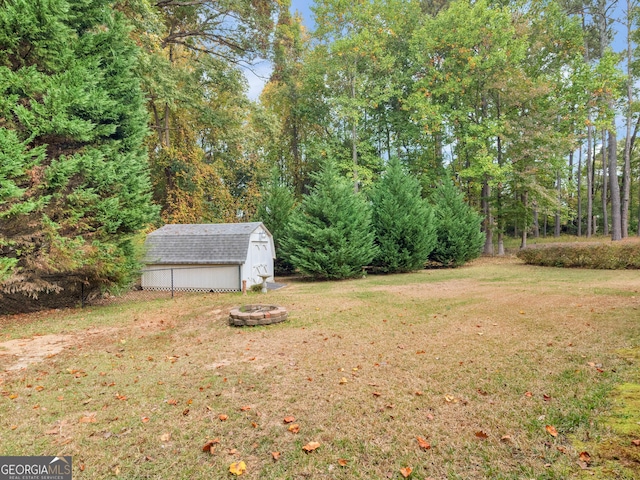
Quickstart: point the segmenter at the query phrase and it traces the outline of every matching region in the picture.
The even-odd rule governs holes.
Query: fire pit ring
[[[230,310],[229,319],[229,324],[233,326],[247,326],[268,325],[282,322],[288,318],[288,311],[283,307],[274,305],[250,304],[239,307],[235,307]]]

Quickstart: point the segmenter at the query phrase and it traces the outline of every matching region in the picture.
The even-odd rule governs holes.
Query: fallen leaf
[[[251,409],[251,407],[249,406],[244,406],[239,409],[242,411],[247,411]]]
[[[313,441],[306,444],[306,445],[302,447],[303,450],[308,453],[313,451],[317,449],[320,445],[320,443],[318,442]]]
[[[503,435],[500,440],[502,442],[507,443],[511,441],[512,439],[513,438],[509,435]]]
[[[11,425],[10,428],[11,430],[15,430],[17,429],[17,425]]]
[[[246,465],[244,461],[239,461],[241,462],[235,462],[231,464],[229,468],[229,472],[237,476],[241,475],[246,472]]]
[[[551,396],[547,395],[548,394],[543,394],[543,397],[544,401],[549,401],[551,400]]]
[[[580,460],[584,462],[588,465],[591,461],[591,458],[589,453],[585,451],[581,452],[580,451],[579,458]]]
[[[567,452],[568,452],[566,447],[562,446],[557,446],[556,449],[562,453],[567,454]]]
[[[482,431],[479,431],[475,432],[475,436],[479,438],[484,439],[488,438],[488,434],[481,430]]]
[[[555,427],[551,425],[546,425],[545,428],[548,433],[555,438],[556,437],[558,436],[558,433]]]
[[[234,448],[230,448],[232,449],[228,449],[227,453],[230,455],[234,455],[238,454],[238,450]]]
[[[82,462],[79,466],[80,471],[84,471],[85,469],[85,464],[83,463]]]
[[[347,383],[347,379],[344,377],[343,376],[339,382],[340,385],[345,384]]]
[[[17,398],[18,398],[19,395],[17,394],[10,394],[9,397],[9,399],[13,400]]]
[[[489,395],[487,394],[489,393],[485,391],[479,388],[478,387],[477,391],[480,395],[485,396]]]
[[[116,394],[115,397],[117,400],[121,400],[122,401],[127,400],[127,396],[125,395]]]
[[[228,415],[224,414],[220,414],[219,416],[219,420],[222,421],[226,421],[228,419]]]
[[[373,396],[377,397],[381,396],[381,393],[379,392],[373,392],[373,394],[372,392]]]
[[[341,458],[338,460],[338,464],[343,467],[346,467],[348,462],[347,461],[347,460]]]
[[[457,400],[454,396],[450,395],[445,395],[445,401],[448,403],[456,402]]]
[[[251,424],[253,428],[257,428],[258,426],[259,425],[255,422],[252,422]]]
[[[281,455],[280,452],[276,452],[271,452],[272,457],[274,461],[280,460],[279,459]]]
[[[288,427],[288,429],[289,431],[295,434],[299,433],[300,428],[299,424],[293,424]]]
[[[423,392],[421,391],[417,391],[413,393],[417,396],[422,396],[423,394]]]
[[[202,447],[202,451],[205,452],[213,454],[215,449],[214,445],[219,444],[219,439],[214,439],[206,442],[204,446]]]
[[[284,416],[283,422],[286,424],[291,423],[295,421],[295,417],[291,416],[286,416],[285,418]]]
[[[434,420],[434,418],[435,418],[433,414],[429,413],[427,413],[426,416],[427,419],[430,420]]]
[[[39,392],[45,389],[44,388],[43,386],[37,386],[36,385],[35,390]]]
[[[415,353],[417,354],[424,354],[426,353],[425,350],[420,350]]]
[[[79,419],[79,423],[95,423],[96,421],[95,414],[88,414],[90,415],[83,416]]]
[[[142,417],[141,420],[143,423],[148,423],[150,420],[150,418],[148,417]]]
[[[167,442],[169,441],[171,436],[170,433],[165,433],[160,436],[160,440],[163,442]]]
[[[431,446],[429,442],[428,442],[423,438],[418,436],[416,438],[420,448],[427,450],[431,448]]]
[[[640,446],[640,439],[634,439],[636,440],[632,440],[631,443],[635,446]]]
[[[403,467],[405,468],[401,468],[400,471],[401,475],[405,478],[408,478],[411,474],[412,472],[412,468],[410,467]]]
[[[190,410],[191,409],[187,408],[185,409],[184,409],[182,413],[184,415],[182,416],[187,416],[189,414]]]
[[[170,399],[166,402],[170,405],[174,405],[174,407],[178,403],[176,399]]]
[[[531,397],[533,396],[532,392],[528,391],[526,392],[525,392],[524,396],[527,397]]]

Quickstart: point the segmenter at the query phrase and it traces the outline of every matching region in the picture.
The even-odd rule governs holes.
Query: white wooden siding
[[[142,288],[146,290],[172,290],[172,270],[173,272],[173,289],[179,291],[227,292],[240,290],[240,265],[212,265],[208,266],[196,265],[150,265],[143,271],[142,280]]]

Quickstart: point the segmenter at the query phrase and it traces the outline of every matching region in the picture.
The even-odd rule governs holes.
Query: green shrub
[[[362,195],[354,192],[352,183],[340,176],[333,161],[327,161],[323,169],[313,177],[317,181],[309,195],[305,195],[300,206],[291,217],[286,236],[281,244],[286,256],[301,273],[317,279],[341,279],[362,276],[362,267],[369,264],[377,252],[377,248],[374,244],[374,235],[372,227],[370,206]]]
[[[430,256],[431,260],[449,267],[456,267],[480,256],[485,239],[485,235],[480,228],[482,220],[481,216],[465,203],[463,196],[453,184],[450,179],[446,178],[433,194],[432,199],[434,206],[437,240],[434,248]]]
[[[613,242],[609,243],[594,243],[584,244],[574,243],[560,245],[556,244],[526,248],[517,252],[517,257],[521,259],[526,263],[532,265],[573,268],[610,269],[640,269],[640,242]]]
[[[377,271],[388,273],[403,272],[423,269],[436,242],[434,217],[431,207],[422,197],[420,184],[417,178],[408,174],[397,159],[391,159],[383,176],[374,187],[371,196],[373,211],[372,221],[376,236],[375,240],[379,250],[372,263]]]

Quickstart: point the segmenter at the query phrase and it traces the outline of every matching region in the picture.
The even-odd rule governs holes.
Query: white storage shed
[[[263,276],[268,275],[267,280],[273,281],[275,249],[272,235],[261,222],[230,224],[176,224],[166,225],[148,235],[145,244],[147,250],[144,263],[146,264],[142,277],[142,289],[153,290],[211,291],[219,292],[240,291],[244,279],[248,288],[263,281]]]

